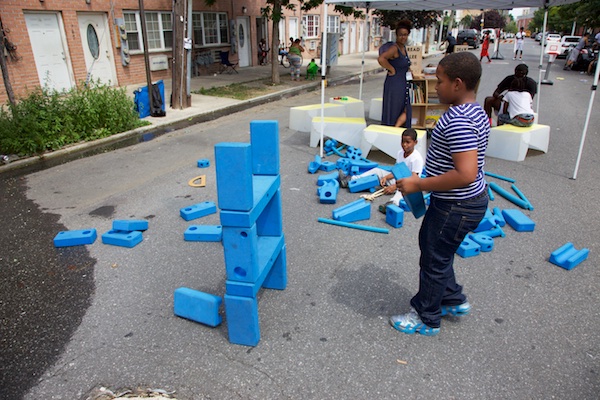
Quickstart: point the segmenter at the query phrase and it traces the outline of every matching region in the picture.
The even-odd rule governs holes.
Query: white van
[[[496,39],[496,33],[495,29],[485,28],[487,29],[482,30],[481,37],[481,41],[483,44],[483,39],[485,34],[488,33],[489,35],[490,43],[494,43]]]

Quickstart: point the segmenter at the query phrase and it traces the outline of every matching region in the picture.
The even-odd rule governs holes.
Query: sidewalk
[[[320,90],[321,80],[318,76],[314,81],[290,81],[290,69],[279,66],[281,82],[273,91],[265,95],[246,100],[192,94],[191,107],[180,109],[169,108],[168,99],[171,93],[171,79],[164,79],[166,108],[166,117],[150,117],[143,118],[152,124],[91,142],[86,142],[41,155],[17,160],[5,165],[0,165],[0,173],[27,168],[51,167],[91,153],[119,147],[118,143],[126,142],[137,143],[134,139],[142,134],[157,130],[178,129],[217,118],[262,104],[289,97],[308,91]],[[235,83],[244,83],[271,79],[271,65],[238,68],[239,74],[206,74],[191,78],[191,92],[197,91],[202,88],[226,86]],[[339,56],[337,65],[332,66],[326,77],[328,85],[360,79],[363,53]],[[377,62],[378,51],[364,52],[364,76],[384,71]],[[133,91],[147,84],[143,83],[127,86],[125,91],[133,97]],[[432,52],[423,58],[436,58],[442,52]]]

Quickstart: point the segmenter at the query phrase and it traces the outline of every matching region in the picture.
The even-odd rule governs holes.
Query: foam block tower
[[[250,126],[250,143],[220,143],[215,146],[216,180],[227,278],[226,283],[225,307],[230,343],[256,347],[260,339],[257,297],[260,288],[284,290],[287,284],[286,251],[282,225],[282,212],[280,187],[279,130],[277,121],[251,121]],[[233,187],[231,182],[238,182]]]

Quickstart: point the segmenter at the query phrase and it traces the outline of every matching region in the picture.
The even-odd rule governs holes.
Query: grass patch
[[[234,83],[226,86],[218,87],[212,87],[208,89],[204,88],[204,87],[192,93],[209,96],[231,98],[239,100],[245,100],[267,94],[274,90],[266,85],[265,81],[256,81],[258,82],[242,83]]]

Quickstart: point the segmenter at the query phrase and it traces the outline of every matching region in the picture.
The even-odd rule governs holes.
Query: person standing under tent
[[[387,75],[384,83],[382,113],[382,125],[398,127],[404,126],[408,128],[411,128],[412,112],[409,96],[409,86],[408,81],[412,80],[412,75],[410,71],[411,62],[407,52],[406,45],[410,31],[412,27],[412,23],[407,20],[400,20],[396,29],[396,42],[380,54],[378,58],[379,64],[387,70]]]
[[[524,40],[525,38],[524,27],[520,27],[520,31],[515,35],[516,42],[515,43],[515,52],[512,60],[516,60],[518,55],[520,60],[522,60],[523,48]]]

